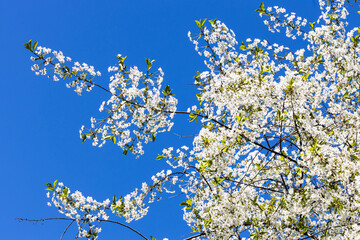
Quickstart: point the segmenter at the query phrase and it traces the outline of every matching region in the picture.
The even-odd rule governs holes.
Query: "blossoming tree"
[[[121,148],[124,154],[132,153],[138,157],[144,154],[143,145],[154,141],[158,133],[171,130],[173,117],[178,114],[186,114],[201,125],[201,129],[194,138],[192,145],[175,149],[167,146],[156,159],[166,161],[170,168],[154,175],[149,183],[143,183],[141,187],[125,196],[115,196],[110,200],[99,202],[90,197],[84,197],[78,190],[73,193],[61,183],[47,183],[48,197],[52,199],[49,205],[53,205],[71,221],[77,223],[79,237],[97,239],[101,222],[111,222],[108,216],[113,213],[129,222],[146,216],[150,205],[159,195],[174,192],[169,189],[177,189],[187,197],[183,203],[184,218],[194,235],[187,239],[357,239],[360,234],[360,96],[360,28],[347,29],[348,8],[351,4],[359,7],[358,0],[319,0],[321,14],[316,22],[310,22],[280,7],[265,7],[263,2],[257,10],[272,33],[285,29],[287,38],[301,38],[306,45],[306,49],[292,49],[266,40],[248,39],[238,44],[234,33],[218,20],[205,20],[195,21],[200,31],[196,34],[188,34],[197,52],[205,57],[208,70],[195,75],[198,104],[180,112],[176,106],[178,101],[169,86],[163,87],[163,72],[161,68],[153,71],[153,61],[146,59],[147,67],[144,71],[126,65],[126,57],[118,55],[118,63],[107,70],[113,73],[108,87],[97,85],[96,78],[102,74],[86,64],[74,63],[60,51],[56,51],[28,42],[25,46],[32,54],[31,58],[35,63],[32,68],[36,75],[47,75],[55,80],[68,80],[66,86],[74,89],[80,95],[95,88],[108,93],[109,99],[102,103],[99,110],[105,114],[103,119],[91,118],[90,128],[81,127],[80,134],[82,141],[91,141],[94,146],[101,146],[109,141]],[[123,223],[146,240],[148,238]]]

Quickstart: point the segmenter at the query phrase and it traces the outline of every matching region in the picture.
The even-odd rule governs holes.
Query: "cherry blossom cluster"
[[[53,73],[52,78],[56,81],[67,78],[73,80],[66,84],[67,87],[74,87],[76,92],[80,95],[85,88],[88,92],[95,86],[100,88],[108,92],[110,96],[107,101],[103,101],[99,109],[100,112],[107,112],[106,118],[96,119],[91,116],[91,128],[87,129],[83,125],[80,131],[80,138],[84,141],[92,138],[94,146],[103,146],[107,140],[111,140],[115,144],[122,148],[125,155],[130,151],[138,157],[144,153],[143,148],[143,143],[147,143],[155,140],[158,133],[170,130],[173,125],[171,120],[176,112],[177,100],[169,86],[162,88],[164,72],[160,67],[156,72],[150,72],[154,60],[146,59],[147,67],[146,73],[141,72],[136,66],[128,68],[125,64],[126,57],[117,54],[118,61],[118,65],[109,67],[107,71],[115,73],[110,77],[109,90],[93,82],[94,76],[101,76],[101,73],[85,63],[81,64],[77,61],[71,68],[66,65],[66,62],[70,62],[71,58],[65,57],[61,51],[55,51],[48,48],[37,46],[37,41],[32,45],[30,41],[24,46],[35,55],[30,58],[36,62],[31,69],[37,74],[46,75],[51,76],[47,71],[51,69]]]
[[[193,42],[195,46],[195,50],[200,54],[198,55],[203,55],[216,65],[218,67],[224,66],[231,62],[236,55],[234,46],[238,44],[237,43],[234,32],[228,29],[224,23],[222,23],[218,20],[211,21],[211,27],[213,28],[209,29],[204,25],[205,21],[203,19],[202,23],[198,22],[198,25],[201,30],[199,36],[203,36],[203,37],[207,44],[199,48],[199,44],[198,39],[198,35],[197,38],[193,37],[189,31],[188,35],[189,39]],[[205,63],[211,70],[214,66],[207,61]]]
[[[359,147],[360,119],[359,100],[359,33],[358,28],[348,31],[343,28],[348,24],[337,19],[346,19],[347,14],[345,1],[334,1],[332,8],[326,7],[320,18],[325,24],[319,27],[311,25],[311,30],[303,35],[308,44],[307,49],[298,49],[294,51],[276,44],[271,45],[257,39],[247,41],[239,47],[246,53],[239,53],[230,63],[220,64],[216,59],[221,57],[214,52],[207,63],[211,65],[208,71],[198,74],[196,82],[201,92],[198,97],[201,105],[200,112],[208,116],[207,123],[194,140],[192,157],[198,161],[194,166],[199,177],[189,185],[184,218],[194,230],[201,232],[205,238],[215,239],[240,238],[243,232],[250,233],[250,238],[261,239],[295,239],[318,238],[345,239],[358,237],[359,201],[360,194],[356,190],[360,156]],[[298,26],[304,26],[307,22],[298,18],[291,28],[300,31]],[[206,34],[202,34],[207,51],[211,46]],[[268,14],[273,8],[265,8],[263,3],[258,10]],[[277,26],[288,28],[288,23],[296,19],[292,13],[286,24]],[[340,18],[328,14],[329,9],[334,12],[342,13]],[[286,12],[276,6],[277,14]],[[228,39],[230,48],[235,40]],[[207,28],[200,25],[200,32]],[[194,44],[200,49],[198,40]]]
[[[53,184],[47,183],[47,190],[49,190],[46,197],[51,198],[51,202],[48,202],[48,206],[54,206],[58,209],[60,213],[75,221],[78,226],[78,237],[84,237],[92,240],[96,240],[101,229],[99,226],[101,220],[108,220],[109,217],[106,212],[110,206],[110,200],[108,199],[102,202],[98,202],[91,197],[87,197],[83,196],[81,192],[77,191],[71,193],[69,188],[63,185],[63,183],[55,181]]]
[[[269,32],[280,32],[281,27],[286,29],[286,36],[295,39],[304,33],[304,32],[301,28],[306,26],[308,22],[307,19],[297,16],[294,12],[286,13],[286,9],[277,6],[265,8],[263,4],[261,4],[259,9],[257,9],[261,17],[265,15],[267,18],[267,20],[264,20],[264,24],[268,27]]]
[[[142,184],[141,189],[136,189],[132,192],[124,196],[125,197],[121,196],[117,198],[114,195],[112,206],[111,204],[111,209],[115,214],[119,216],[123,216],[126,220],[128,222],[139,219],[145,216],[148,212],[149,207],[144,203],[147,199],[147,203],[151,203],[155,201],[162,200],[159,194],[163,192],[168,193],[174,193],[174,191],[170,189],[170,186],[174,186],[179,178],[183,173],[176,172],[174,173],[170,170],[164,171],[164,170],[151,177],[153,183],[150,185],[144,182]]]
[[[119,64],[116,66],[109,67],[108,71],[116,73],[110,77],[109,91],[111,94],[109,100],[103,102],[98,110],[101,112],[106,111],[109,115],[104,119],[91,118],[91,129],[85,132],[83,127],[80,131],[80,137],[84,140],[88,138],[92,138],[94,146],[102,146],[109,139],[123,149],[124,155],[129,151],[138,156],[144,153],[142,144],[151,141],[155,141],[156,137],[159,132],[169,131],[173,125],[171,121],[176,111],[177,100],[168,85],[162,90],[162,85],[164,73],[160,67],[156,73],[149,73],[153,61],[146,59],[148,68],[146,73],[140,72],[136,66],[128,69],[124,63],[125,58],[118,54]]]
[[[24,47],[28,49],[35,55],[30,57],[32,61],[37,62],[30,69],[35,72],[36,75],[46,75],[56,81],[67,78],[73,78],[75,79],[65,85],[69,88],[74,86],[76,94],[80,95],[84,90],[90,91],[93,87],[92,81],[95,76],[101,76],[101,73],[99,71],[95,71],[94,67],[89,65],[85,63],[81,64],[79,62],[75,62],[71,68],[66,65],[66,62],[71,62],[72,59],[69,57],[65,57],[61,51],[56,51],[49,48],[38,46],[36,42],[32,45],[30,40]]]

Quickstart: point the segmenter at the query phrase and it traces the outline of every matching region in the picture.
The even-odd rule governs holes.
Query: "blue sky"
[[[102,72],[103,76],[97,82],[106,86],[108,81],[107,67],[116,63],[116,54],[126,55],[128,66],[136,65],[143,70],[146,66],[144,58],[155,59],[154,67],[162,67],[165,73],[165,85],[170,85],[179,100],[178,109],[185,109],[194,103],[196,90],[191,84],[196,71],[204,70],[203,59],[197,55],[187,37],[188,30],[196,32],[195,20],[202,18],[216,18],[226,23],[236,33],[239,43],[249,37],[262,38],[296,47],[298,42],[284,39],[284,34],[270,34],[255,11],[261,1],[255,0],[199,0],[151,0],[114,0],[104,1],[86,0],[64,1],[41,0],[25,1],[1,1],[0,30],[0,43],[2,55],[0,62],[2,76],[0,92],[2,136],[0,140],[1,152],[0,168],[1,206],[2,213],[0,217],[1,239],[14,240],[24,239],[28,240],[59,239],[67,223],[59,221],[47,222],[43,224],[19,223],[14,219],[18,217],[35,219],[60,216],[56,209],[46,206],[45,183],[57,179],[63,182],[72,190],[78,190],[99,200],[111,198],[113,194],[124,195],[149,180],[152,175],[166,167],[165,163],[154,160],[163,147],[183,145],[192,141],[188,138],[180,138],[174,134],[189,135],[195,134],[198,128],[195,123],[189,124],[185,116],[176,117],[172,133],[160,135],[155,142],[144,147],[146,154],[139,159],[122,155],[122,150],[109,143],[102,148],[95,148],[79,139],[78,131],[82,124],[89,125],[90,116],[99,116],[98,108],[103,99],[108,98],[106,94],[97,90],[79,97],[62,82],[53,82],[44,77],[37,77],[30,70],[30,54],[22,47],[28,40],[39,41],[39,45],[61,50],[75,61],[86,62]],[[184,199],[180,196],[152,204],[148,215],[143,219],[129,225],[147,236],[152,235],[157,238],[183,239],[191,231],[182,220],[182,212],[179,203]],[[315,21],[319,12],[316,0],[268,0],[265,5],[278,5],[307,18],[311,21]],[[118,226],[103,225],[100,239],[140,239],[136,234]],[[73,227],[63,239],[74,239],[75,232]],[[112,218],[123,222],[121,218]]]

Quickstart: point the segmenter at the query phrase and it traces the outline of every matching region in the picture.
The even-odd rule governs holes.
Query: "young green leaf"
[[[38,41],[34,42],[34,43],[32,47],[33,51],[34,49],[35,51],[38,44]]]

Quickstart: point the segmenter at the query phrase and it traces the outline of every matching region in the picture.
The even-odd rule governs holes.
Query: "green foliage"
[[[196,25],[200,28],[198,29],[201,29],[202,30],[207,19],[202,19],[198,20],[195,20]]]

